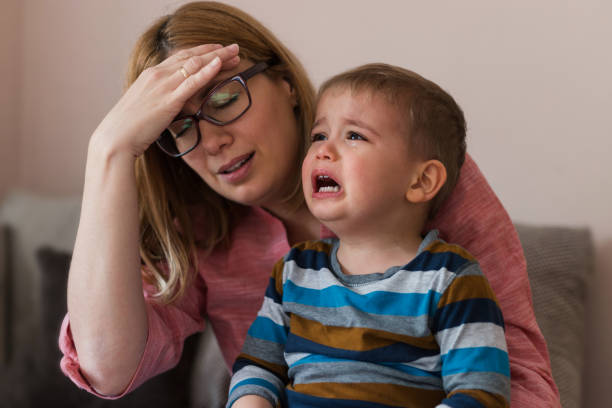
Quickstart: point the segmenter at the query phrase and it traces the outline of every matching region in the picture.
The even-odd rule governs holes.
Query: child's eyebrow
[[[347,118],[346,123],[347,124],[359,127],[365,129],[374,134],[379,137],[379,133],[374,129],[370,126],[364,122],[354,119],[348,119]]]
[[[324,117],[322,118],[320,118],[316,119],[312,126],[312,128],[314,128],[323,123],[326,122],[326,118]]]

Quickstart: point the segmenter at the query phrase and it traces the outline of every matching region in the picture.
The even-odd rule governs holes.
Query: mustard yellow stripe
[[[451,252],[460,256],[469,261],[475,261],[475,259],[470,253],[460,246],[439,241],[435,241],[424,249],[432,253],[436,253]]]
[[[286,382],[288,381],[287,371],[287,367],[283,365],[274,364],[269,362],[250,355],[249,354],[241,353],[237,359],[245,359],[251,361],[260,366],[263,367],[276,374],[280,377]]]
[[[282,259],[278,261],[277,261],[273,268],[272,276],[274,280],[275,284],[275,288],[278,294],[282,297],[283,291],[283,281],[282,283],[283,278],[284,260]],[[239,301],[241,300],[236,300]]]
[[[307,384],[289,385],[288,389],[305,394],[317,397],[336,399],[343,399],[363,401],[401,407],[433,407],[440,403],[446,394],[441,390],[433,390],[382,383],[311,383]]]
[[[487,408],[509,408],[510,406],[507,400],[502,396],[498,394],[490,393],[482,390],[471,389],[467,390],[459,390],[451,392],[448,397],[458,393],[465,394],[470,396],[477,400]]]
[[[297,315],[293,315],[290,322],[292,333],[312,341],[316,343],[344,350],[361,351],[366,351],[386,346],[397,343],[404,343],[425,349],[436,350],[438,347],[433,335],[422,337],[416,337],[398,334],[385,331],[366,328],[328,326],[324,325],[319,322],[307,319]]]
[[[296,250],[302,251],[311,250],[319,252],[323,252],[329,255],[332,247],[329,243],[318,240],[312,241],[306,241],[296,245],[292,248],[298,249]]]
[[[437,305],[440,307],[455,302],[463,300],[479,298],[488,298],[494,300],[499,308],[499,305],[494,293],[485,277],[478,275],[469,275],[465,276],[460,276],[456,278],[447,289]]]

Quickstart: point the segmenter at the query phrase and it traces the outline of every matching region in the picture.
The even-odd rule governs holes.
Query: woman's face
[[[301,141],[294,109],[296,99],[289,83],[281,79],[273,79],[264,73],[253,76],[246,82],[252,98],[252,104],[246,113],[234,122],[223,126],[218,126],[202,120],[199,123],[201,134],[201,141],[195,149],[182,158],[216,192],[228,199],[245,205],[272,206],[284,199],[293,189],[293,175],[299,172],[300,160],[298,153]],[[253,65],[252,61],[244,60],[234,70],[221,72],[211,85],[194,96],[183,109],[184,113],[195,114],[209,89],[217,83],[247,69]]]

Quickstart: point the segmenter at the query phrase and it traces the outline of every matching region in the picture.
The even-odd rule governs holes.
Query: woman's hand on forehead
[[[218,44],[205,44],[175,52],[158,65],[145,69],[128,89],[107,115],[92,136],[92,142],[105,144],[103,150],[118,152],[128,151],[135,157],[140,155],[155,141],[193,95],[206,86],[217,76],[220,71],[234,69],[240,62],[238,45],[222,46]]]

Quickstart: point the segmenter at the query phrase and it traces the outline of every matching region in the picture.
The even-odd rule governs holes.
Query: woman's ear
[[[408,201],[412,203],[420,203],[427,202],[434,198],[446,181],[447,177],[445,166],[438,160],[430,160],[420,164],[415,173],[414,179],[408,189],[405,196]]]
[[[289,97],[292,104],[292,107],[295,108],[298,104],[297,99],[297,95],[294,87],[290,79],[290,78],[282,76],[282,84]]]

